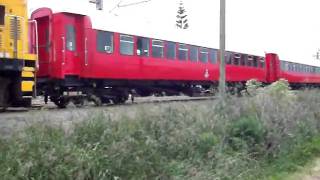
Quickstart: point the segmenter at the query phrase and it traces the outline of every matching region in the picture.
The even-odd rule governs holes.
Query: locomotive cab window
[[[208,49],[204,48],[201,48],[200,51],[200,61],[204,63],[207,63],[208,61],[208,56],[209,52],[208,54]]]
[[[66,36],[66,44],[67,50],[71,51],[75,51],[76,49],[76,35],[74,26],[70,25],[67,25],[66,28],[67,33]]]
[[[134,43],[133,38],[132,36],[124,35],[120,35],[120,53],[123,55],[133,55],[134,53]]]
[[[0,25],[4,25],[5,23],[5,6],[1,6],[0,4]]]
[[[209,53],[209,57],[210,61],[212,64],[216,64],[217,62],[217,51],[213,49],[210,49]]]
[[[159,40],[152,40],[152,57],[159,58],[163,58],[164,52],[164,42]]]
[[[149,40],[148,38],[138,37],[137,40],[137,55],[140,56],[149,56]]]
[[[114,49],[113,36],[114,36],[113,33],[109,32],[102,31],[98,31],[97,34],[97,50],[100,52],[109,53],[113,53],[113,47]]]
[[[176,59],[176,43],[172,42],[167,42],[167,45],[166,58],[169,59],[173,60]]]
[[[194,46],[190,46],[190,60],[196,62],[198,61],[198,48]]]
[[[179,44],[178,54],[178,58],[179,60],[183,60],[183,61],[188,59],[188,49],[187,45],[183,44]]]

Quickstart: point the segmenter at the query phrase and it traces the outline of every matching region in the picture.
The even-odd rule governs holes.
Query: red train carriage
[[[71,99],[75,104],[82,105],[84,97],[98,104],[110,102],[121,103],[128,99],[128,95],[133,88],[140,96],[146,96],[155,93],[165,93],[169,95],[184,93],[191,96],[203,89],[208,89],[217,85],[219,74],[219,68],[217,50],[198,46],[153,38],[108,31],[104,29],[95,29],[89,16],[65,12],[54,13],[48,8],[42,8],[32,13],[32,19],[37,21],[39,37],[39,53],[38,92],[41,92],[58,106],[63,108]],[[277,54],[268,54],[264,57],[234,52],[226,52],[226,77],[228,85],[235,89],[242,89],[245,82],[250,79],[256,79],[265,83],[271,83],[281,78],[286,78],[292,83],[319,83],[319,75],[315,75],[320,69],[312,68],[309,74],[283,69],[285,62],[279,60]]]
[[[320,67],[313,66],[297,63],[279,60],[278,54],[274,54],[270,53],[266,55],[266,63],[267,67],[266,72],[267,82],[271,83],[278,80],[279,79],[284,79],[288,80],[289,83],[292,88],[297,89],[307,87],[320,87]]]
[[[167,94],[178,94],[181,92],[192,95],[199,85],[204,88],[208,88],[218,80],[217,50],[185,44],[125,34],[93,29],[89,17],[81,15],[69,13],[53,13],[49,8],[43,8],[36,11],[32,14],[32,19],[38,21],[39,45],[39,59],[38,86],[41,91],[60,107],[64,107],[70,99],[74,100],[76,104],[81,104],[82,98],[86,96],[93,100],[98,104],[111,101],[118,103],[127,100],[129,91],[134,88],[142,97],[154,93],[164,92]]]
[[[320,83],[320,67],[318,67],[296,63],[284,61],[280,61],[280,69],[279,78],[282,78],[287,79],[290,84],[293,88],[310,87],[319,87]]]

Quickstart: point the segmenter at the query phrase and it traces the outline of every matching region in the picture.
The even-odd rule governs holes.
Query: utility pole
[[[220,54],[220,68],[219,88],[219,92],[221,97],[224,98],[226,93],[226,82],[225,63],[225,16],[226,4],[226,0],[220,0]]]
[[[96,9],[99,10],[103,10],[103,0],[89,0],[90,3],[96,4]]]

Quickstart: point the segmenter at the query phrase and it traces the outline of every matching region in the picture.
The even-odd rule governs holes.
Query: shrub
[[[243,148],[247,149],[251,152],[255,151],[257,146],[262,146],[260,145],[264,143],[264,139],[266,132],[266,131],[262,124],[260,120],[259,121],[256,117],[248,116],[242,117],[241,118],[233,122],[230,126],[229,132],[230,144],[235,150],[243,149]]]
[[[109,111],[89,111],[92,117],[83,122],[74,125],[74,129],[68,134],[61,128],[44,124],[36,125],[8,139],[0,139],[0,176],[4,179],[164,179],[262,179],[279,170],[284,171],[290,171],[296,169],[296,165],[302,165],[320,149],[319,140],[320,125],[319,121],[320,111],[318,107],[320,100],[317,91],[309,91],[292,93],[285,82],[279,82],[264,88],[259,88],[258,94],[239,98],[231,97],[223,101],[187,103],[175,103],[168,105],[142,105],[134,115],[127,116],[123,115],[111,116]]]

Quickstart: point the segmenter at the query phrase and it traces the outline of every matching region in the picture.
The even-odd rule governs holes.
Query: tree
[[[177,27],[181,29],[185,29],[189,28],[189,27],[186,11],[185,9],[182,1],[180,1],[179,6],[179,8],[177,12],[178,13],[176,17],[177,17],[176,24]]]

